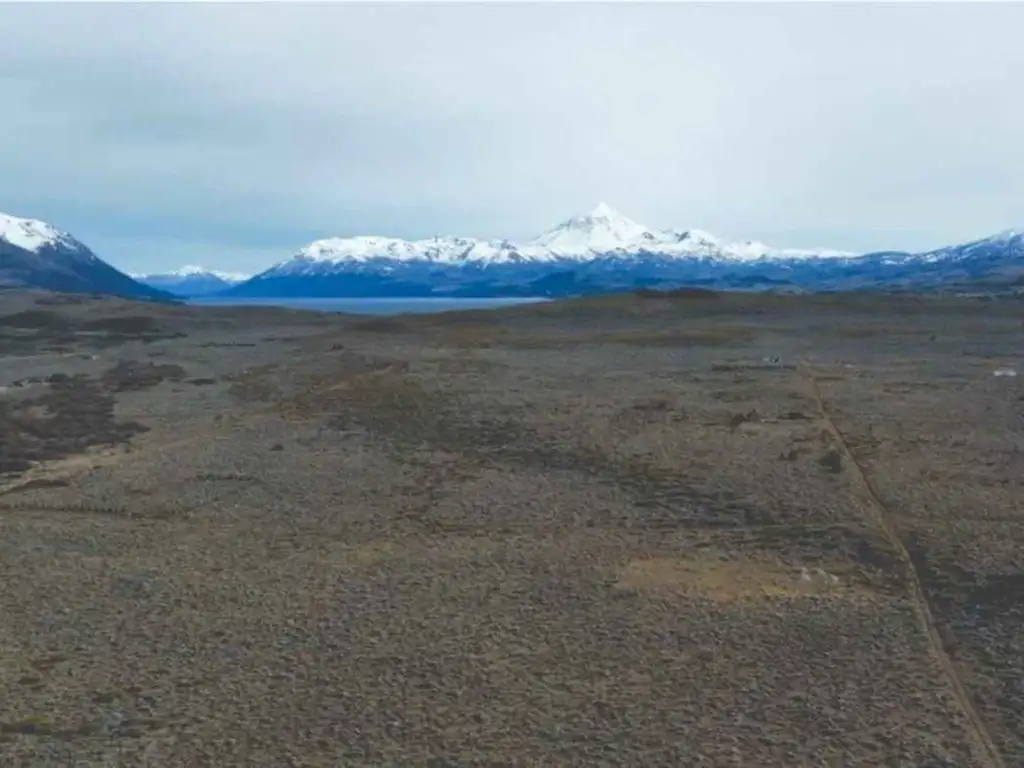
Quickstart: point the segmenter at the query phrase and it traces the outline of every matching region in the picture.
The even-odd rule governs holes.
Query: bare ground
[[[685,294],[610,298],[487,312],[372,319],[259,309],[200,309],[4,293],[0,305],[0,765],[411,765],[1024,766],[1024,380],[992,371],[1023,366],[1024,313],[1019,302],[836,296],[803,298]]]

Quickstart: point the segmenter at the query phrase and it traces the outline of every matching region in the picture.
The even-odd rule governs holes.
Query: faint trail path
[[[837,427],[829,414],[822,396],[817,378],[812,367],[805,361],[800,365],[805,372],[822,421],[849,468],[855,485],[860,487],[866,500],[872,519],[881,530],[903,563],[911,589],[917,615],[932,648],[933,654],[949,680],[986,764],[994,768],[1006,768],[1006,764],[979,713],[975,707],[971,696],[951,659],[945,651],[917,570],[895,527],[891,513],[879,498],[867,478],[862,468],[850,450],[843,435]]]

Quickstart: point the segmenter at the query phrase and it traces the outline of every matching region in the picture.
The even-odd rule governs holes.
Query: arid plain
[[[1020,301],[856,295],[801,297],[683,293],[635,295],[429,316],[361,317],[269,309],[171,307],[43,294],[0,294],[0,765],[302,766],[469,765],[810,766],[1024,766],[1024,378],[1007,374],[1024,366],[1024,304]]]

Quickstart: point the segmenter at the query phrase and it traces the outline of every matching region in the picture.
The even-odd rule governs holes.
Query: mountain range
[[[1010,290],[1019,293],[1024,285],[1024,229],[1006,231],[967,243],[919,253],[885,251],[859,254],[840,250],[779,248],[752,241],[729,242],[699,230],[658,230],[645,227],[602,203],[588,214],[575,216],[525,243],[447,236],[411,241],[391,237],[363,236],[318,240],[297,251],[293,256],[252,277],[189,266],[168,273],[128,276],[105,263],[74,237],[42,222],[0,214],[0,284],[30,285],[62,291],[97,292],[160,300],[211,295],[230,297],[448,297],[562,296],[690,285],[718,289],[805,291],[836,290]]]
[[[443,236],[414,241],[383,237],[333,238],[315,241],[286,260],[223,293],[233,297],[432,296],[494,297],[501,296],[564,296],[648,288],[668,288],[691,285],[720,289],[831,290],[880,288],[929,289],[957,286],[1020,284],[1024,271],[1024,230],[1010,231],[965,244],[917,254],[895,251],[860,254],[840,250],[775,248],[755,241],[728,242],[700,230],[654,230],[637,223],[602,203],[588,214],[569,219],[526,243]]]

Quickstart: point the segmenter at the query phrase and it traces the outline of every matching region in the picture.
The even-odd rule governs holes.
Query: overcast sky
[[[1024,225],[1024,4],[623,4],[285,5],[6,4],[0,16],[0,211],[43,219],[72,232],[109,261],[128,271],[153,271],[192,263],[251,272],[280,260],[317,237],[373,233],[413,238],[443,233],[525,240],[602,200],[649,227],[699,227],[726,238],[759,239],[775,245],[924,249]]]

